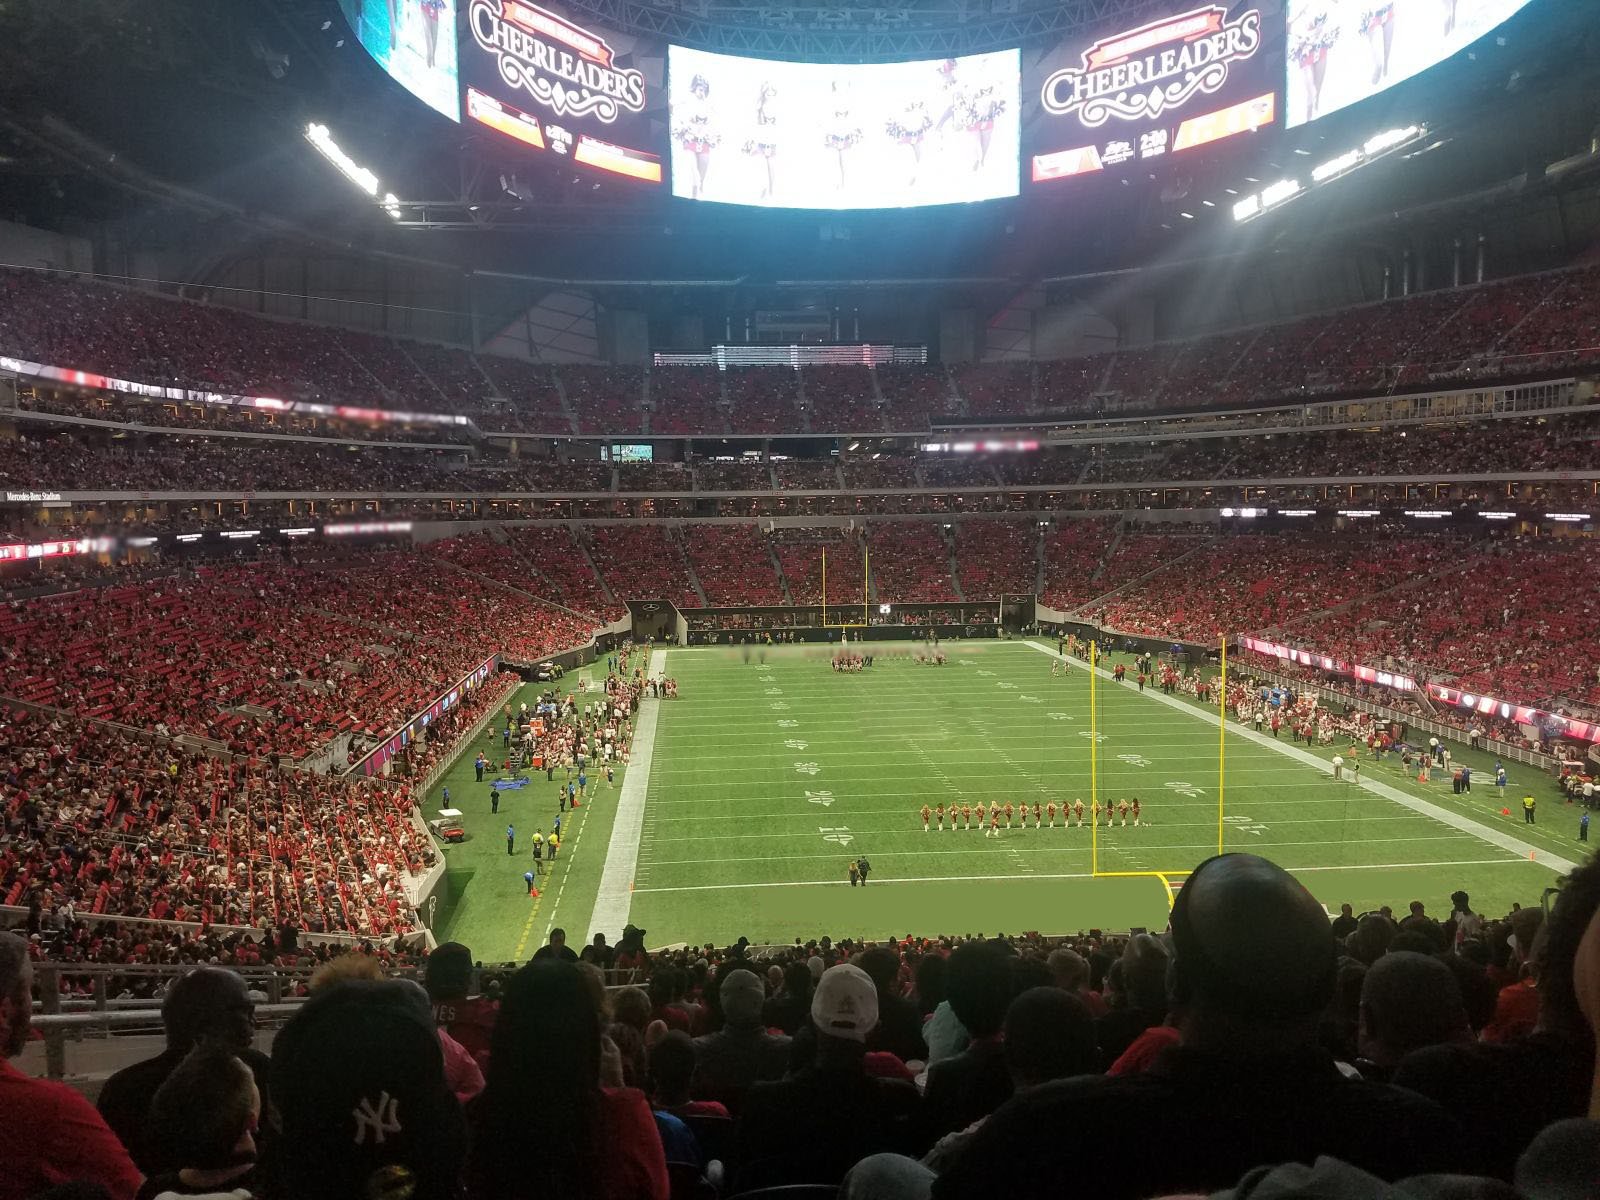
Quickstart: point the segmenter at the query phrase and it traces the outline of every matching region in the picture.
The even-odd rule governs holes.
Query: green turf
[[[1051,677],[1049,657],[1027,643],[950,642],[947,666],[912,662],[905,643],[879,645],[876,666],[855,676],[834,673],[823,648],[779,648],[750,664],[725,649],[670,650],[666,670],[681,682],[681,698],[661,703],[630,914],[654,945],[806,936],[1045,931],[1164,925],[1167,893],[1156,878],[1092,879],[1089,828],[1014,828],[993,839],[962,830],[924,833],[918,812],[924,802],[1089,799],[1088,673],[1079,665],[1065,678]],[[1325,905],[1351,902],[1358,910],[1421,899],[1442,916],[1454,888],[1466,887],[1482,912],[1535,903],[1555,875],[1547,867],[1257,744],[1230,725],[1227,750],[1225,846],[1264,854],[1296,872]],[[1217,732],[1193,704],[1178,712],[1133,685],[1101,683],[1099,783],[1101,798],[1141,797],[1144,824],[1098,830],[1100,871],[1184,871],[1217,849]],[[448,930],[486,959],[530,954],[553,922],[583,937],[607,850],[616,795],[602,791],[570,835],[552,887],[535,903],[523,895],[523,856],[508,863],[502,836],[508,807],[522,830],[554,813],[554,787],[542,780],[504,802],[496,820],[473,793],[469,751],[451,778],[452,793],[466,813],[470,842],[450,851],[452,868],[474,868]],[[1364,774],[1576,861],[1576,816],[1547,777],[1512,764],[1513,791],[1534,786],[1543,823],[1532,829],[1499,813],[1503,803],[1488,784],[1492,757],[1454,750],[1478,772],[1476,795],[1456,799],[1445,781],[1423,787],[1367,760]],[[845,863],[863,853],[874,865],[870,886],[851,889]]]
[[[424,816],[432,817],[440,806],[442,787],[449,786],[453,805],[462,810],[467,839],[459,845],[443,847],[450,873],[453,895],[443,907],[442,938],[466,943],[481,962],[527,959],[557,925],[568,928],[575,943],[583,939],[612,828],[616,788],[607,788],[601,775],[590,776],[591,801],[563,818],[563,844],[555,863],[544,862],[537,898],[528,896],[522,874],[533,867],[530,838],[536,828],[548,835],[558,811],[557,785],[567,782],[564,770],[555,771],[555,782],[547,782],[543,772],[530,772],[526,788],[503,792],[498,816],[490,813],[491,774],[477,784],[472,762],[480,748],[492,759],[502,753],[501,722],[498,715],[488,728],[462,750],[452,768],[429,795]],[[545,685],[529,685],[510,697],[513,707],[524,701],[531,705]],[[505,829],[509,823],[517,826],[516,856],[506,854]],[[576,686],[576,678],[570,673],[560,686],[566,691]],[[616,784],[620,786],[625,770],[618,770]]]

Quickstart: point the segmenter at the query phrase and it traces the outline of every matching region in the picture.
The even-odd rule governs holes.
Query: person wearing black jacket
[[[1013,1099],[994,1113],[932,1187],[933,1200],[1041,1200],[1071,1194],[1118,1200],[1227,1188],[1258,1164],[1338,1157],[1387,1181],[1429,1171],[1472,1171],[1478,1156],[1459,1125],[1438,1104],[1401,1088],[1349,1078],[1317,1043],[1319,1022],[1333,995],[1336,972],[1334,940],[1323,907],[1287,871],[1251,854],[1228,854],[1206,860],[1188,877],[1172,912],[1172,1001],[1183,1040],[1145,1072],[1114,1077],[1085,1077],[1049,1083]],[[1062,1154],[1059,1139],[1040,1134],[1069,1129],[1075,1144],[1093,1148],[1093,1154]]]
[[[231,971],[203,966],[176,981],[169,990],[161,1006],[167,1046],[161,1054],[119,1070],[107,1079],[98,1098],[99,1111],[140,1169],[150,1176],[192,1165],[174,1161],[148,1135],[147,1120],[155,1094],[195,1047],[203,1041],[227,1047],[252,1070],[264,1107],[269,1098],[269,1059],[251,1047],[254,1036],[254,1006],[243,978]]]

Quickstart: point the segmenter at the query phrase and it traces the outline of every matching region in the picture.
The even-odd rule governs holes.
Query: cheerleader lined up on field
[[[988,837],[1000,835],[1002,819],[1006,830],[1012,829],[1014,821],[1023,829],[1029,828],[1030,816],[1035,829],[1055,828],[1059,810],[1062,828],[1081,827],[1087,811],[1092,823],[1099,824],[1103,812],[1106,828],[1118,824],[1126,828],[1130,818],[1135,827],[1141,826],[1142,808],[1138,797],[1100,805],[1097,800],[1087,808],[1080,797],[1071,804],[1051,802],[1016,805],[1010,802],[987,805],[981,801],[974,805],[967,803],[931,806],[924,804],[920,811],[924,831],[961,829],[970,831],[974,824]]]

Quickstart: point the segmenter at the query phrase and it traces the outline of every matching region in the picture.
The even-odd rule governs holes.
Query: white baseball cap
[[[836,1037],[862,1042],[877,1024],[879,1015],[876,989],[870,977],[860,968],[851,964],[839,964],[824,972],[814,991],[811,1006],[812,1018],[819,1032]]]

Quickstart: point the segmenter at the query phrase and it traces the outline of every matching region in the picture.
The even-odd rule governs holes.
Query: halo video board
[[[979,201],[1018,195],[1020,56],[1015,49],[948,59],[861,65],[836,65],[746,58],[672,46],[669,51],[669,114],[673,195],[683,198],[770,207],[821,209],[884,209]]]

